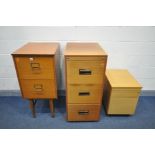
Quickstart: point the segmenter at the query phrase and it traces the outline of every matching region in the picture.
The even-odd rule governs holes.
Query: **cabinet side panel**
[[[23,98],[23,92],[20,79],[19,76],[19,75],[16,62],[15,59],[16,56],[12,55],[12,57],[14,64],[15,68],[18,81],[21,93],[21,94]]]

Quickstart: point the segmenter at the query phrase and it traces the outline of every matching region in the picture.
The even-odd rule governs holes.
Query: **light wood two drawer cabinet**
[[[114,69],[110,69],[106,71],[106,80],[105,84],[104,101],[105,106],[107,114],[121,115],[122,114],[127,115],[131,115],[135,113],[136,108],[138,100],[141,90],[142,86],[139,83],[127,70]]]
[[[96,43],[68,43],[66,47],[64,55],[65,55],[65,60],[66,82],[66,98],[67,116],[67,120],[70,121],[95,121],[99,120],[100,116],[100,112],[102,100],[103,90],[104,81],[106,65],[107,60],[107,56],[103,49]]]
[[[59,48],[59,44],[57,43],[28,43],[13,53],[12,54],[15,66],[19,84],[21,92],[23,98],[28,99],[29,99],[30,103],[30,107],[32,111],[33,116],[35,117],[35,108],[36,100],[39,99],[49,99],[50,104],[50,108],[52,116],[54,117],[54,112],[53,99],[57,99],[57,91],[56,70],[56,58],[58,54]]]

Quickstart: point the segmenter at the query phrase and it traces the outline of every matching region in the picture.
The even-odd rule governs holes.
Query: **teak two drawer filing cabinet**
[[[32,111],[33,117],[35,117],[35,108],[36,100],[39,99],[49,99],[51,113],[53,118],[54,116],[54,112],[53,99],[57,98],[57,92],[56,71],[56,59],[59,48],[59,44],[57,43],[39,43],[32,42],[34,43],[29,43],[25,45],[13,53],[12,54],[15,66],[19,84],[22,96],[22,97],[30,100],[30,107]]]
[[[67,116],[67,120],[70,121],[95,121],[99,120],[100,116],[100,112],[102,100],[103,89],[105,73],[107,58],[107,56],[103,49],[96,43],[68,43],[66,47],[64,55],[65,55],[66,80],[66,98]]]
[[[104,101],[106,102],[104,102],[107,114],[113,114],[118,115],[122,114],[127,115],[131,115],[135,113],[136,107],[140,93],[142,87],[137,81],[127,70],[122,70],[110,69],[106,71],[106,80],[105,84]]]

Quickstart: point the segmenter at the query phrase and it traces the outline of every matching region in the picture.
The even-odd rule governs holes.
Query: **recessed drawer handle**
[[[40,64],[38,63],[30,63],[31,65],[32,70],[40,70]]]
[[[82,75],[91,75],[91,73],[92,71],[88,69],[79,69],[79,74]]]
[[[36,92],[37,91],[38,92],[39,90],[39,92],[42,91],[43,91],[43,85],[41,84],[34,84],[34,88]]]
[[[78,114],[81,115],[88,115],[89,114],[89,110],[81,110],[83,111],[78,111]]]
[[[79,96],[89,96],[90,94],[90,92],[79,92]]]

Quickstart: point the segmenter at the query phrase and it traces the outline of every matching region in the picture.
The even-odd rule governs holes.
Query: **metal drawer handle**
[[[79,69],[79,74],[82,75],[91,75],[92,71],[88,69]]]
[[[79,96],[89,96],[90,94],[90,92],[79,92]]]
[[[40,64],[38,63],[30,63],[31,65],[32,70],[40,70]]]
[[[43,91],[43,85],[41,84],[34,84],[34,87],[35,91],[39,92],[42,91]]]
[[[89,114],[89,110],[82,110],[77,112],[79,113],[77,114],[82,115],[88,115]]]

